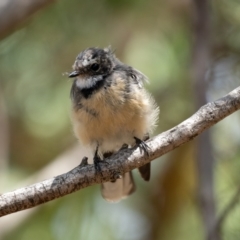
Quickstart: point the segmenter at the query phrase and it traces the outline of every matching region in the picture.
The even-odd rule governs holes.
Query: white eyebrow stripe
[[[89,64],[88,60],[84,59],[82,62],[82,64],[84,67],[88,65]]]

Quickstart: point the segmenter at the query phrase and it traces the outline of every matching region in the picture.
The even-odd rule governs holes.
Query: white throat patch
[[[98,82],[102,80],[103,80],[103,76],[99,75],[97,76],[90,76],[86,77],[80,76],[82,77],[77,77],[77,79],[76,84],[79,89],[88,89],[94,87],[96,84]]]

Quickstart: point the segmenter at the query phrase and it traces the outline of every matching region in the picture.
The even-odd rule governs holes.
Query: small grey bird
[[[96,165],[103,158],[109,157],[123,146],[133,147],[138,144],[144,147],[144,142],[155,127],[158,117],[159,109],[151,96],[143,87],[143,83],[147,80],[146,76],[139,71],[123,63],[117,59],[109,47],[104,49],[96,48],[89,48],[81,52],[77,57],[73,66],[73,72],[69,74],[69,78],[75,78],[73,82],[71,90],[72,108],[72,121],[74,132],[81,144],[90,147],[94,156],[93,160]],[[135,191],[135,186],[131,172],[128,172],[119,179],[111,182],[103,183],[101,190],[103,198],[111,202],[116,202],[126,197]],[[150,178],[150,163],[139,168],[140,173],[144,180],[148,181]]]

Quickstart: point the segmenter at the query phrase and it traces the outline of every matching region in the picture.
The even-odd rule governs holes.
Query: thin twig
[[[211,233],[211,235],[216,233],[219,234],[221,233],[222,228],[223,224],[227,217],[234,208],[239,201],[240,197],[240,185],[237,190],[228,204],[224,209],[220,215],[219,216],[216,222],[215,227]],[[212,236],[209,236],[209,240],[211,237]]]
[[[200,108],[196,113],[186,120],[173,128],[147,141],[149,148],[149,154],[147,157],[139,148],[127,149],[123,149],[111,157],[106,159],[107,163],[101,163],[101,173],[96,174],[94,166],[85,164],[77,167],[66,173],[52,178],[39,183],[4,194],[0,196],[0,216],[2,216],[36,206],[74,192],[83,188],[104,182],[110,181],[117,173],[122,174],[144,165],[149,162],[180,146],[181,145],[192,140],[201,133],[223,119],[239,109],[240,109],[240,87],[238,87],[223,98],[207,104]]]

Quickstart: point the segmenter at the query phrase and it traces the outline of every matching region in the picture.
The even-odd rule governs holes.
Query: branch
[[[44,7],[53,2],[55,1],[53,0],[33,0],[35,1],[29,0],[1,0],[0,5],[0,39],[2,39],[11,33],[32,15],[39,10]]]
[[[209,235],[209,239],[211,239],[212,235],[216,234],[220,234],[222,229],[222,226],[225,220],[231,211],[232,211],[239,201],[240,197],[240,188],[239,186],[237,190],[230,201],[220,215],[217,220],[215,226],[212,230]]]
[[[83,149],[79,143],[76,143],[75,145],[68,149],[64,151],[58,156],[54,159],[52,159],[50,163],[46,164],[41,170],[37,171],[24,180],[17,183],[16,188],[19,188],[23,186],[27,186],[33,183],[41,181],[44,179],[47,179],[53,176],[56,176],[70,170],[79,164],[79,159],[80,159],[87,155],[88,157],[90,154],[89,149]],[[32,216],[39,208],[33,208],[26,211],[22,211],[17,214],[8,215],[7,217],[0,219],[0,240],[5,239],[8,234],[14,231]],[[4,179],[0,183],[0,187],[4,182],[9,181],[10,176],[6,177],[8,172],[5,172]],[[0,192],[4,192],[3,190],[7,188],[5,186],[4,188],[0,188]],[[0,171],[1,173],[1,168]]]
[[[193,27],[194,35],[192,70],[194,86],[194,92],[196,108],[197,109],[201,106],[207,103],[207,98],[206,96],[210,80],[206,77],[206,73],[212,60],[211,51],[212,40],[211,35],[212,22],[210,16],[210,0],[194,0],[195,12],[195,19]],[[196,160],[198,176],[198,197],[200,210],[202,217],[205,234],[205,236],[209,236],[213,229],[216,221],[216,204],[214,190],[214,167],[215,161],[213,151],[213,144],[211,138],[211,131],[207,131],[198,138],[196,146]],[[216,240],[220,240],[221,236],[215,232],[207,239]]]
[[[85,160],[85,164],[81,164],[72,170],[64,174],[52,178],[39,183],[4,194],[0,196],[0,216],[2,216],[22,210],[27,209],[63,196],[84,188],[90,186],[104,182],[110,181],[120,174],[127,172],[144,165],[156,158],[161,156],[187,142],[192,140],[201,133],[223,119],[239,109],[240,109],[240,87],[238,87],[223,98],[207,104],[202,107],[192,116],[175,127],[147,141],[149,148],[149,156],[147,156],[138,148],[124,149],[115,154],[111,157],[106,159],[108,164],[104,163],[101,163],[102,172],[97,174],[96,175],[94,165],[88,165]]]

